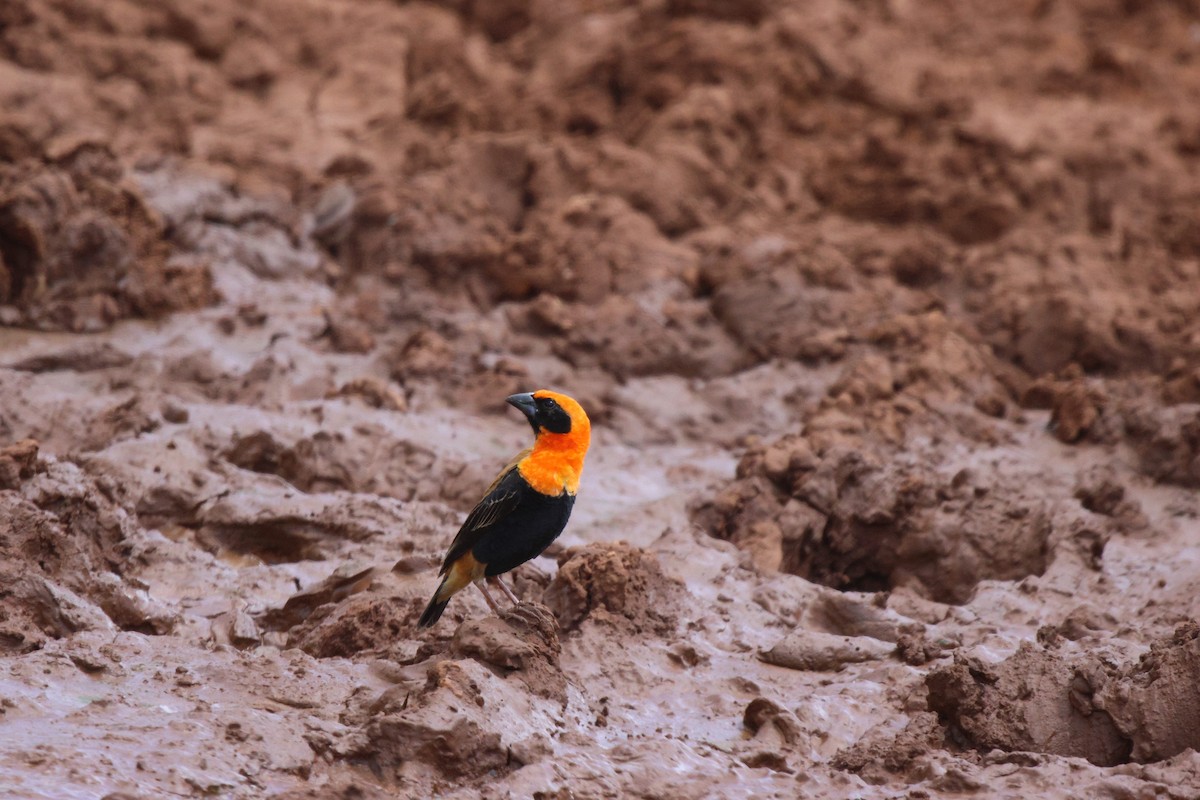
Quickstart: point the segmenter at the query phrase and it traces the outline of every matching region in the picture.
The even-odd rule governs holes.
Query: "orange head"
[[[536,434],[536,440],[531,452],[521,465],[522,474],[538,488],[549,494],[556,494],[562,486],[573,494],[577,486],[585,455],[590,443],[590,422],[586,413],[577,401],[566,395],[547,390],[539,390],[535,392],[512,395],[506,400],[525,414]]]
[[[590,420],[578,402],[569,396],[548,390],[539,390],[535,392],[511,395],[505,401],[524,412],[538,438],[538,443],[552,446],[556,444],[565,445],[568,440],[575,446],[586,450],[590,439]]]

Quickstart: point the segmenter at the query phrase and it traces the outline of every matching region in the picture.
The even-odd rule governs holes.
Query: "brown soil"
[[[1200,9],[1194,2],[720,3],[697,0],[395,3],[384,0],[10,0],[0,4],[0,612],[1,785],[18,797],[948,797],[956,794],[1200,798],[1199,717],[1200,238]],[[509,577],[524,603],[496,618],[468,591],[430,632],[415,627],[446,543],[491,476],[529,437],[502,398],[540,385],[566,389],[589,408],[597,433],[572,525],[551,551]]]

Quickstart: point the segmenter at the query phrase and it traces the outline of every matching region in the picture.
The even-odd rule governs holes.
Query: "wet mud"
[[[1200,797],[1200,499],[1200,9],[1193,3],[1030,3],[499,2],[9,0],[0,10],[0,575],[0,786],[13,797],[542,797]],[[521,603],[494,616],[474,590],[458,595],[434,629],[416,628],[445,548],[478,495],[530,435],[502,398],[543,385],[567,390],[589,409],[596,433],[571,526],[546,554],[508,576]]]

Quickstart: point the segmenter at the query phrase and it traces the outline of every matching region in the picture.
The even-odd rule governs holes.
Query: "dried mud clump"
[[[893,780],[895,776],[909,774],[921,757],[942,747],[945,736],[935,713],[922,712],[916,714],[903,730],[898,733],[870,733],[857,743],[838,752],[833,759],[833,764],[836,768],[857,774],[870,784],[883,785]]]
[[[850,664],[881,659],[893,654],[897,647],[892,643],[865,636],[849,637],[798,628],[761,655],[762,660],[768,663],[793,669],[809,671],[837,671]]]
[[[1162,406],[1134,402],[1124,413],[1126,435],[1138,457],[1138,466],[1142,472],[1156,481],[1194,488],[1200,486],[1200,404],[1186,404],[1175,406]]]
[[[104,146],[82,145],[48,164],[31,160],[0,166],[0,305],[13,306],[16,317],[7,321],[45,329],[96,332],[127,316],[156,317],[174,311],[197,308],[213,303],[216,296],[208,266],[173,259],[162,219],[150,209],[113,154]]]
[[[805,731],[794,713],[768,698],[760,696],[750,702],[743,713],[743,726],[746,732],[752,735],[751,751],[741,757],[741,761],[750,767],[766,767],[777,770],[791,772],[784,753],[803,741]]]
[[[676,609],[685,590],[679,581],[664,575],[656,557],[651,553],[620,542],[608,544],[593,544],[566,552],[560,559],[558,572],[542,598],[566,632],[578,628],[587,618],[640,632],[667,633],[675,627]]]
[[[408,410],[408,400],[402,391],[388,382],[372,376],[366,376],[348,381],[326,395],[327,399],[338,398],[354,398],[371,408],[380,409],[402,413]]]
[[[1130,495],[1125,484],[1121,481],[1111,465],[1106,464],[1094,467],[1080,474],[1077,479],[1073,495],[1087,511],[1113,519],[1120,527],[1129,530],[1143,530],[1149,525],[1149,521],[1143,511],[1140,503]]]
[[[174,617],[148,597],[135,583],[122,578],[131,557],[133,526],[128,516],[75,466],[54,462],[36,468],[21,481],[17,491],[0,492],[0,651],[24,652],[41,647],[48,638],[59,638],[80,630],[133,630],[151,634],[169,633],[174,627]]]
[[[1056,437],[1064,443],[1074,443],[1091,434],[1097,429],[1102,418],[1105,402],[1104,394],[1094,388],[1088,387],[1081,379],[1072,382],[1054,395],[1050,425]]]
[[[86,372],[127,366],[133,362],[133,356],[106,343],[84,342],[78,345],[28,358],[12,363],[9,368],[19,371],[37,373],[64,371]]]
[[[1170,282],[1171,257],[1162,251],[1160,242],[1141,241],[1128,255],[1117,256],[1101,243],[1076,239],[1057,241],[1039,231],[1029,241],[1031,252],[1020,254],[1001,246],[985,247],[967,257],[965,267],[976,277],[966,305],[980,333],[995,347],[997,355],[1035,376],[1051,374],[1076,364],[1089,374],[1137,373],[1146,370],[1166,370],[1174,353],[1185,353],[1189,362],[1195,363],[1195,346],[1182,345],[1165,331],[1177,325],[1189,325],[1185,317],[1195,314],[1195,299],[1182,297],[1166,316],[1175,318],[1164,328],[1162,312],[1152,312],[1170,292],[1159,288]],[[1167,214],[1172,202],[1167,197],[1142,198],[1135,214]]]
[[[713,292],[712,311],[737,342],[761,359],[775,358],[798,359],[811,362],[836,361],[845,356],[851,320],[881,321],[890,302],[865,291],[850,291],[848,286],[827,286],[818,278],[805,275],[802,265],[790,264],[785,267],[766,269],[744,279],[723,281]]]
[[[1071,659],[1026,643],[1009,660],[992,665],[957,656],[954,665],[934,671],[927,678],[930,710],[936,711],[950,733],[975,747],[1031,751],[1085,758],[1104,767],[1131,761],[1150,762],[1165,760],[1200,745],[1200,732],[1194,723],[1200,713],[1200,627],[1194,621],[1181,625],[1172,635],[1154,643],[1136,664],[1120,669],[1098,654],[1084,654]]]
[[[668,277],[677,277],[696,268],[696,255],[692,250],[673,243],[660,234],[653,221],[618,198],[601,195],[583,195],[570,198],[550,212],[535,216],[517,241],[512,256],[498,264],[492,276],[504,297],[527,298],[543,292],[587,303],[597,303],[614,293],[628,294]]]
[[[360,653],[382,651],[398,639],[411,637],[414,633],[421,609],[421,601],[417,598],[389,593],[364,592],[327,606],[316,609],[310,617],[289,631],[288,645],[298,647],[317,658],[350,657]]]
[[[288,439],[273,431],[253,430],[235,437],[222,452],[224,458],[241,469],[278,476],[302,492],[310,494],[343,491],[374,494],[407,502],[418,500],[438,500],[464,511],[472,508],[480,489],[490,478],[483,466],[438,454],[428,447],[404,438],[375,423],[365,422],[346,429],[317,431],[311,435]]]
[[[376,716],[366,726],[370,757],[380,766],[399,770],[413,762],[418,762],[449,778],[468,778],[506,769],[510,763],[509,753],[488,711],[484,692],[493,685],[494,678],[485,666],[469,660],[439,662],[430,671],[428,683],[416,698],[407,693],[400,697],[385,696],[376,711]]]
[[[555,353],[578,369],[597,366],[618,380],[641,375],[671,374],[692,377],[712,377],[731,374],[751,363],[748,353],[736,344],[705,303],[688,299],[668,299],[662,302],[614,293],[597,304],[578,303],[551,305],[558,298],[542,294],[529,310],[535,332],[547,329],[556,334],[551,341]]]
[[[432,662],[425,686],[416,691],[398,689],[385,694],[372,710],[373,717],[365,726],[371,757],[382,767],[411,775],[414,764],[444,777],[469,778],[505,772],[538,760],[549,752],[547,735],[567,704],[567,680],[558,665],[560,649],[556,622],[544,607],[524,603],[498,617],[485,617],[462,624],[451,642],[451,658]]]
[[[439,497],[437,466],[441,466],[434,452],[411,442],[396,438],[380,426],[365,424],[346,430],[322,431],[297,439],[292,445],[285,444],[269,431],[259,430],[237,437],[223,454],[226,459],[242,469],[279,476],[302,492],[311,493],[339,491],[368,492],[405,500]]]
[[[1200,716],[1200,626],[1192,620],[1178,627],[1174,634],[1153,644],[1149,653],[1142,656],[1138,663],[1111,676],[1096,693],[1095,703],[1111,715],[1117,727],[1132,743],[1131,758],[1136,761],[1149,762],[1170,758],[1189,749],[1200,750],[1200,727],[1196,723]]]
[[[801,408],[800,430],[766,442],[752,440],[740,462],[735,480],[691,505],[692,518],[713,536],[733,542],[763,571],[781,570],[840,589],[875,592],[904,585],[941,602],[966,603],[981,580],[1010,580],[1044,573],[1063,542],[1078,540],[1085,561],[1095,567],[1108,530],[1064,515],[1059,504],[1027,490],[1030,468],[976,463],[961,457],[957,468],[946,463],[946,448],[1000,447],[1009,435],[1003,421],[1026,378],[996,358],[970,329],[936,311],[895,315],[872,326],[866,336],[870,347],[857,350],[816,401]]]
[[[694,509],[694,517],[718,538],[727,539],[752,552],[759,567],[780,569],[836,588],[873,591],[914,583],[938,601],[964,603],[981,579],[1013,579],[1044,572],[1049,561],[1053,529],[1050,514],[1042,503],[1024,503],[1016,486],[982,485],[967,471],[946,477],[885,447],[842,440],[823,447],[804,436],[790,435],[765,447],[752,450],[741,461],[738,480]]]
[[[558,623],[546,607],[536,604],[522,604],[503,612],[500,617],[490,616],[468,620],[455,631],[451,647],[454,654],[471,658],[495,668],[503,678],[513,674],[535,694],[558,702],[565,707],[567,700],[567,680],[558,664],[562,647],[558,635]]]
[[[0,448],[0,490],[17,488],[22,480],[32,477],[36,469],[39,443],[32,439],[24,439],[13,444]]]
[[[950,735],[976,748],[1039,752],[1083,758],[1102,767],[1128,762],[1132,745],[1107,712],[1093,701],[1097,681],[1092,667],[1082,663],[1075,664],[1054,653],[1025,643],[1013,656],[997,665],[957,656],[954,665],[934,671],[927,678],[929,708],[940,716]]]
[[[515,356],[494,356],[487,335],[476,329],[448,326],[441,331],[423,325],[396,346],[384,347],[381,355],[394,381],[403,386],[436,379],[444,396],[458,407],[486,411],[495,411],[503,407],[503,401],[498,399],[520,390],[530,379],[529,371],[523,362]]]
[[[296,628],[311,619],[314,623],[326,618],[338,603],[370,587],[379,570],[373,566],[365,566],[351,562],[342,565],[323,580],[289,597],[281,607],[266,609],[256,621],[269,631],[291,631],[295,636],[300,633]]]
[[[1075,363],[1055,374],[1041,376],[1025,383],[1021,388],[1019,400],[1022,407],[1029,409],[1047,409],[1051,412],[1048,430],[1060,441],[1067,444],[1088,443],[1112,444],[1120,440],[1124,423],[1118,399],[1110,395],[1110,385],[1099,379],[1086,377],[1082,369]]]

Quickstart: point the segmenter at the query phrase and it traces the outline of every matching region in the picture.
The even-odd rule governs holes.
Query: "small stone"
[[[0,489],[14,489],[18,487],[21,481],[26,480],[32,476],[36,470],[39,443],[33,439],[24,439],[0,449]]]
[[[261,634],[253,619],[243,609],[239,608],[230,613],[229,636],[231,644],[240,649],[244,649],[255,646],[261,642]]]
[[[182,424],[188,422],[190,418],[190,413],[187,408],[172,400],[168,400],[163,405],[161,409],[161,413],[164,420],[169,423],[176,424]]]
[[[330,393],[327,397],[357,397],[369,406],[374,408],[399,412],[404,412],[408,410],[408,401],[403,392],[395,388],[387,382],[375,377],[367,376],[349,381],[334,392]]]

